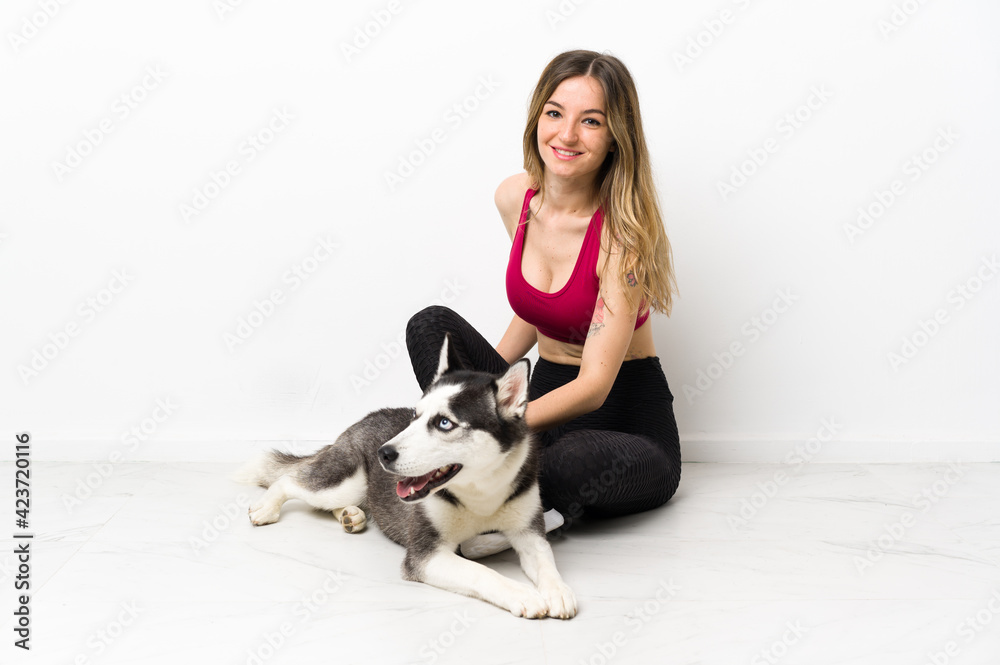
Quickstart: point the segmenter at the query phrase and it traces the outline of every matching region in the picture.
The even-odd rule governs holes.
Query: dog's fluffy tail
[[[245,464],[232,474],[231,479],[241,484],[254,485],[267,488],[280,477],[289,471],[301,461],[307,459],[312,456],[298,456],[275,450],[271,450],[260,454]]]

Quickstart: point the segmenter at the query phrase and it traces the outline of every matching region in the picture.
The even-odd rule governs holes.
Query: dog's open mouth
[[[461,464],[453,464],[438,468],[427,474],[416,477],[406,477],[397,482],[396,493],[404,501],[413,501],[421,499],[429,495],[432,490],[448,482],[461,468]]]

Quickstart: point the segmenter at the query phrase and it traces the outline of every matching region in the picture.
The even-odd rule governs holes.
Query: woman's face
[[[538,148],[546,170],[546,175],[568,178],[576,178],[597,172],[612,147],[612,137],[607,123],[604,94],[599,82],[593,77],[578,76],[561,81],[543,107],[537,130]]]

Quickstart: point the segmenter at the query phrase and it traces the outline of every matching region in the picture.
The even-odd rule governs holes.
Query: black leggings
[[[674,494],[679,482],[681,470],[679,439],[672,409],[673,398],[657,357],[624,361],[608,397],[600,408],[559,426],[538,433],[542,456],[540,486],[544,508],[555,508],[569,521],[582,515],[608,517],[645,511],[662,505]],[[491,344],[459,315],[447,307],[431,306],[415,314],[407,324],[406,341],[415,375],[422,390],[426,390],[436,372],[441,346],[446,332],[462,368],[500,374],[509,366]],[[579,374],[578,366],[557,364],[540,358],[532,369],[528,399],[533,400],[573,380]]]

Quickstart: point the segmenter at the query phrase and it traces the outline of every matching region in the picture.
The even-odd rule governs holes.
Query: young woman
[[[427,307],[407,324],[407,345],[421,390],[426,388],[435,372],[443,336],[449,332],[457,357],[466,368],[500,373],[537,344],[539,358],[532,371],[526,421],[539,435],[542,457],[540,486],[548,529],[582,515],[611,516],[635,513],[662,505],[675,493],[680,477],[680,449],[672,407],[673,399],[654,348],[650,311],[669,314],[675,289],[670,248],[658,206],[634,83],[626,67],[612,55],[580,50],[560,54],[545,68],[531,98],[523,141],[525,172],[506,178],[496,190],[495,202],[512,241],[506,279],[508,300],[516,316],[495,348],[451,309]],[[465,556],[479,556],[498,549],[496,540],[482,536],[462,545]]]

